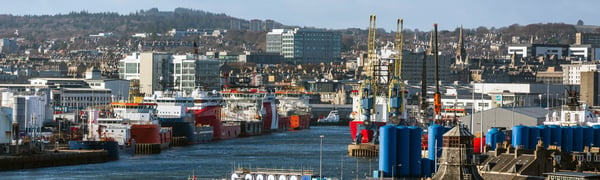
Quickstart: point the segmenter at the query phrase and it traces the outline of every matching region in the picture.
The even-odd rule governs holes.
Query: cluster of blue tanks
[[[495,150],[497,146],[498,143],[502,143],[505,141],[506,137],[505,133],[500,130],[501,129],[495,128],[490,128],[486,134],[485,141],[487,146],[488,146],[493,150]]]
[[[421,128],[414,126],[403,126],[388,125],[380,127],[379,133],[380,131],[379,158],[379,171],[386,177],[420,177],[426,173],[430,174],[430,172],[424,172],[424,171],[421,155],[421,145],[422,141],[421,138],[423,132]]]
[[[449,129],[439,125],[433,125],[428,127],[428,158],[422,158],[422,151],[421,147],[423,131],[421,128],[413,126],[401,126],[387,125],[380,128],[379,161],[379,170],[384,177],[431,177],[432,173],[434,173],[436,159],[441,157],[442,151],[442,142],[443,134],[447,132]]]
[[[541,140],[546,148],[551,145],[560,147],[563,152],[580,152],[584,150],[584,147],[600,147],[600,125],[590,127],[588,126],[555,126],[557,125],[546,126],[542,125],[538,126],[525,126],[519,125],[512,128],[512,143],[513,147],[517,147],[523,149],[535,149],[538,140]]]

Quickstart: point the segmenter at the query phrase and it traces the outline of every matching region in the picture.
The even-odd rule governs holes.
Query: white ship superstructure
[[[554,111],[548,114],[544,125],[572,126],[587,126],[600,125],[600,118],[594,113],[584,104],[581,108],[571,109],[564,109],[560,111]]]
[[[162,118],[179,118],[186,117],[187,108],[194,106],[194,98],[182,95],[184,94],[180,92],[167,92],[157,91],[151,96],[144,97],[143,102],[148,103],[157,103],[156,113],[157,117]]]
[[[600,125],[600,118],[593,112],[589,108],[587,104],[580,104],[578,97],[578,93],[573,90],[567,90],[568,94],[567,100],[567,104],[561,107],[560,111],[557,110],[552,112],[548,111],[548,113],[544,125],[574,126],[587,126]]]
[[[291,113],[298,114],[306,114],[311,113],[311,109],[309,100],[311,99],[308,93],[302,92],[293,92],[283,91],[279,91],[275,93],[275,95],[278,102],[277,109],[280,115],[287,116],[291,115]]]
[[[87,116],[89,117],[88,124],[88,134],[85,136],[85,140],[110,140],[118,142],[121,145],[126,145],[130,138],[130,130],[132,124],[158,124],[158,121],[156,113],[156,103],[126,103],[116,102],[111,104],[112,109],[104,110],[93,109],[87,110]]]

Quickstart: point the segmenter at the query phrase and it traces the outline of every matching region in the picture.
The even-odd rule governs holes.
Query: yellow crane
[[[359,95],[360,99],[361,113],[362,115],[361,120],[366,121],[370,121],[374,110],[373,107],[374,106],[377,89],[377,82],[374,78],[375,61],[377,60],[376,53],[375,45],[376,27],[376,16],[371,14],[370,18],[370,22],[368,30],[368,41],[367,58],[364,63],[365,71],[365,75],[362,81],[361,86],[361,90]]]
[[[400,123],[401,116],[405,115],[404,110],[404,93],[405,91],[402,78],[401,71],[402,62],[403,54],[402,56],[403,42],[403,19],[398,19],[397,24],[397,30],[395,36],[395,51],[396,55],[394,61],[392,78],[389,84],[388,93],[388,99],[389,97],[388,106],[388,112],[390,112],[390,121],[396,123]]]

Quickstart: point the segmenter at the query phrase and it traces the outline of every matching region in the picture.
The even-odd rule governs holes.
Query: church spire
[[[433,34],[433,32],[430,33],[430,38],[429,47],[427,51],[428,56],[429,55],[433,55],[435,52],[434,48],[433,50],[434,46],[434,44],[433,37],[434,39]]]
[[[462,24],[459,31],[459,39],[458,46],[456,50],[456,64],[464,64],[465,62],[466,52],[464,48],[463,31],[463,29]]]

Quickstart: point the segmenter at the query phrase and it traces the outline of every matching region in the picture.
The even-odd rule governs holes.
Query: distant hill
[[[85,11],[54,15],[27,15],[23,16],[5,15],[0,15],[0,37],[13,37],[16,29],[25,37],[37,39],[38,38],[48,39],[49,38],[68,38],[76,36],[83,36],[103,32],[112,32],[117,35],[129,35],[138,32],[163,33],[173,28],[182,29],[192,28],[205,29],[229,29],[231,21],[235,21],[248,22],[248,21],[226,15],[197,10],[182,8],[177,8],[173,11],[160,11],[155,8],[147,10],[141,10],[137,12],[126,15],[122,15],[115,13],[89,13]]]

